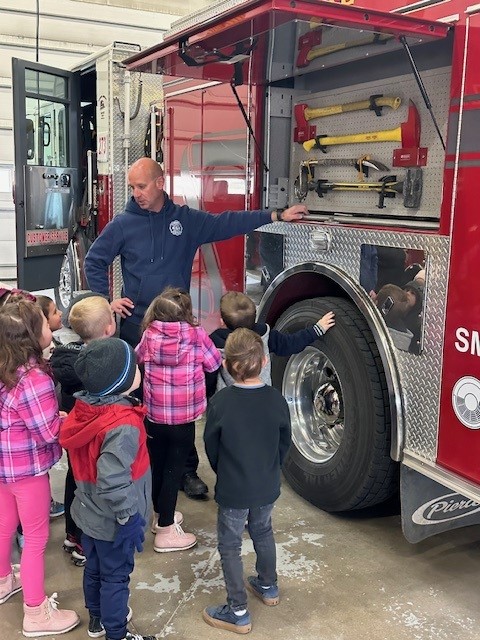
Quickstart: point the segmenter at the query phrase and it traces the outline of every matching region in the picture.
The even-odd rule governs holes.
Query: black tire
[[[272,382],[286,395],[292,414],[292,446],[284,464],[284,475],[294,490],[305,499],[326,511],[339,512],[369,507],[385,501],[398,490],[398,465],[390,457],[391,434],[389,401],[384,371],[375,341],[364,318],[353,304],[341,298],[325,297],[299,302],[292,306],[279,319],[274,328],[290,333],[313,324],[328,311],[335,311],[336,325],[304,352],[289,358],[272,356]]]

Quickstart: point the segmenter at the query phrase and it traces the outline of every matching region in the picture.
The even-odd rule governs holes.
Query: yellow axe
[[[410,100],[407,120],[398,127],[394,129],[338,136],[318,136],[303,143],[304,149],[308,152],[315,148],[318,148],[325,152],[324,147],[332,145],[350,144],[380,142],[399,141],[402,143],[402,147],[410,149],[419,147],[420,141],[420,120],[417,108],[414,103]]]
[[[294,106],[294,112],[296,124],[297,125],[294,131],[294,141],[302,143],[309,138],[315,137],[316,133],[316,127],[308,125],[308,121],[318,118],[360,110],[371,110],[375,111],[376,115],[380,117],[382,107],[388,106],[395,110],[397,110],[401,104],[401,97],[394,97],[380,95],[372,95],[366,100],[317,108],[311,108],[306,104],[299,104]]]
[[[325,56],[342,50],[374,44],[383,44],[392,39],[393,35],[387,34],[373,33],[363,38],[325,46],[312,46],[320,43],[321,39],[321,29],[316,29],[300,37],[298,44],[298,52],[296,64],[297,68],[303,68],[316,58]]]

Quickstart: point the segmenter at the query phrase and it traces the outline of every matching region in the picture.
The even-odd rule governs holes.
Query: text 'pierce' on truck
[[[303,222],[271,224],[246,239],[246,288],[260,298],[259,319],[283,331],[294,331],[313,323],[328,310],[335,311],[336,325],[322,340],[289,359],[273,357],[273,379],[290,403],[294,442],[284,468],[286,479],[300,495],[326,511],[339,512],[365,508],[383,502],[400,490],[404,535],[413,542],[442,531],[480,522],[480,292],[475,279],[480,259],[480,234],[476,187],[480,179],[480,7],[461,0],[425,1],[406,5],[399,0],[225,0],[174,24],[160,45],[123,58],[126,71],[144,78],[163,78],[163,158],[169,194],[176,200],[220,214],[224,209],[282,207],[303,201],[311,213]],[[204,247],[195,266],[196,298],[207,330],[215,325],[219,296],[226,290],[244,287],[243,247],[236,242],[227,251],[222,244]],[[109,198],[119,198],[109,213],[121,211],[125,195],[109,183]],[[121,126],[109,128],[111,141],[124,134]],[[110,170],[126,170],[122,158]],[[97,94],[97,121],[101,96]]]

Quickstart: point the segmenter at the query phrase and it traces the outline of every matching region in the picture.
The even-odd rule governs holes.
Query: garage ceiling
[[[90,3],[148,11],[163,13],[168,13],[179,16],[186,15],[210,5],[215,4],[218,0],[144,0],[77,0],[81,2],[86,1]]]

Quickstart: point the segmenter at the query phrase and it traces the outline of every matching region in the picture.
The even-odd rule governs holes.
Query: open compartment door
[[[17,285],[30,291],[58,286],[61,263],[72,232],[75,209],[78,205],[80,172],[78,131],[79,127],[79,79],[70,72],[32,62],[13,58],[14,135],[15,153],[15,183],[14,192],[16,223]]]
[[[375,51],[384,52],[386,48],[400,48],[399,37],[404,35],[411,44],[446,37],[450,27],[446,24],[406,16],[316,0],[298,0],[293,3],[288,0],[249,0],[236,4],[219,15],[215,7],[197,13],[190,21],[178,21],[180,27],[167,33],[164,42],[126,59],[127,68],[173,76],[223,82],[231,80],[233,67],[238,80],[249,62],[252,51],[265,49],[273,40],[294,29],[297,35],[297,52],[290,52],[288,60],[296,59],[296,68],[290,70],[283,61],[275,61],[268,67],[256,64],[253,82],[260,83],[310,71],[314,65],[329,66],[345,63],[351,55],[356,58],[360,55],[374,55]]]

